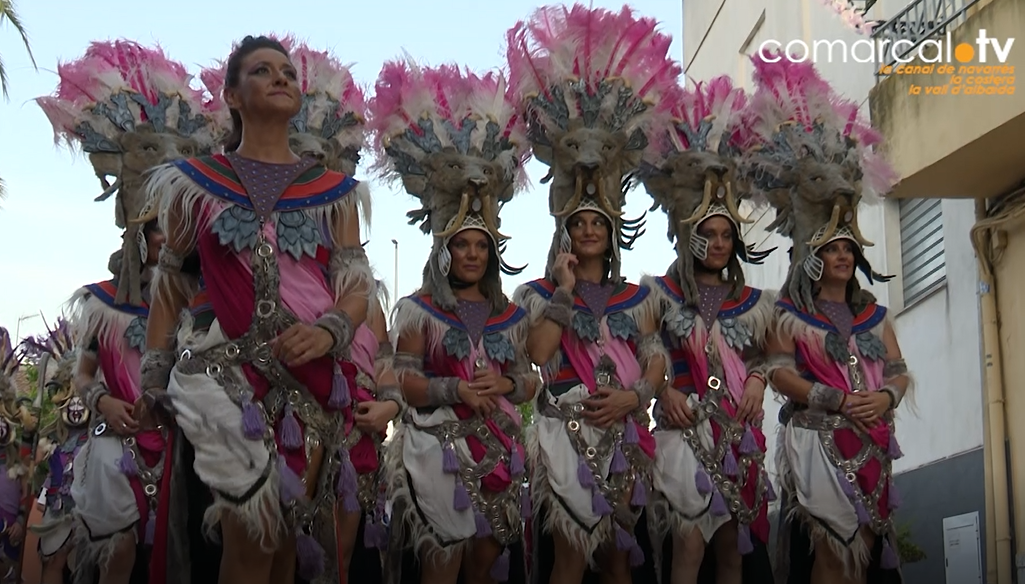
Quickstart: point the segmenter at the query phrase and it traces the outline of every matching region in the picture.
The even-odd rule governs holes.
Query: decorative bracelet
[[[149,349],[144,353],[140,365],[140,381],[143,391],[150,389],[166,389],[170,378],[170,374],[175,362],[175,356],[172,351],[165,349]]]
[[[908,373],[908,369],[904,359],[900,358],[886,361],[883,370],[883,379],[891,379]]]
[[[900,404],[906,392],[901,390],[893,384],[888,384],[879,389],[881,391],[886,392],[890,399],[890,409],[895,410]]]
[[[99,400],[105,395],[109,395],[109,391],[105,384],[101,381],[97,381],[79,391],[80,395],[89,410],[95,414],[99,414],[98,405]]]
[[[641,378],[632,385],[631,390],[637,395],[639,403],[638,408],[646,410],[655,394],[655,388],[647,379]]]
[[[399,410],[394,419],[402,419],[407,408],[407,404],[402,393],[401,388],[397,385],[384,385],[377,388],[376,399],[378,402],[393,401],[398,405]]]
[[[434,407],[451,405],[460,403],[460,398],[458,394],[458,390],[461,379],[457,377],[435,377],[428,380],[427,396],[429,406]]]
[[[768,383],[766,377],[762,374],[758,372],[750,372],[747,378],[748,380],[753,378],[758,380],[762,382],[764,386],[768,387]]]
[[[315,325],[327,331],[331,334],[333,342],[328,354],[337,359],[344,358],[354,336],[354,329],[351,317],[342,310],[333,309],[326,312],[315,321]]]
[[[814,383],[811,390],[808,395],[808,408],[829,411],[839,411],[842,407],[847,394],[844,391],[818,383]]]
[[[564,328],[570,327],[572,319],[572,313],[573,299],[572,295],[561,288],[557,288],[549,302],[543,313],[544,318],[553,322]]]
[[[160,249],[158,260],[158,267],[163,271],[169,273],[176,273],[181,272],[184,262],[184,257],[179,255],[169,248],[166,242]]]
[[[511,381],[514,388],[512,392],[506,394],[506,398],[513,404],[521,404],[527,400],[526,380],[524,374],[520,373],[515,374],[510,374],[502,376]]]

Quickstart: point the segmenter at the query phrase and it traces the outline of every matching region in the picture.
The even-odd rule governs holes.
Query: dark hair
[[[257,50],[267,48],[278,51],[289,57],[289,53],[280,42],[271,38],[264,36],[255,37],[250,35],[245,37],[235,48],[228,59],[224,83],[224,89],[237,88],[240,81],[242,61],[249,55]],[[242,137],[242,120],[238,111],[232,107],[230,112],[232,123],[232,129],[224,143],[224,152],[233,152],[240,146]]]

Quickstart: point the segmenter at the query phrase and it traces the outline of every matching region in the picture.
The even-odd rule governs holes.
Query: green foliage
[[[516,406],[520,413],[522,418],[523,426],[525,428],[531,424],[533,415],[534,407],[532,401],[527,402],[523,403]]]
[[[907,524],[900,524],[897,530],[897,539],[898,553],[901,559],[902,563],[912,563],[921,561],[927,558],[926,553],[912,541],[911,527]]]

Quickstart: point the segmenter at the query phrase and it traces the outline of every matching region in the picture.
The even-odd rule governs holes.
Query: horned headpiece
[[[741,214],[739,206],[742,199],[752,199],[752,194],[738,171],[738,159],[745,143],[750,142],[742,113],[747,104],[747,96],[741,88],[734,88],[729,76],[722,76],[705,83],[699,83],[694,90],[682,89],[664,97],[658,108],[658,118],[639,176],[655,203],[652,209],[660,207],[668,214],[668,238],[676,244],[678,256],[673,270],[688,302],[698,302],[698,293],[694,273],[694,261],[707,258],[708,240],[699,234],[698,226],[712,216],[722,216],[732,224],[734,236],[734,254],[727,268],[736,295],[743,289],[744,279],[739,260],[759,265],[773,250],[761,252],[744,243],[741,228],[752,221]],[[764,198],[756,197],[755,204],[761,204]]]
[[[525,183],[524,165],[529,154],[525,124],[517,113],[505,79],[499,72],[480,76],[450,65],[433,68],[421,67],[408,59],[386,63],[377,79],[375,96],[370,105],[372,130],[381,168],[388,177],[401,179],[406,192],[420,200],[421,208],[407,213],[411,224],[420,223],[421,230],[434,236],[432,252],[424,270],[422,292],[431,294],[441,308],[454,309],[456,302],[448,279],[451,260],[448,243],[455,234],[466,229],[480,229],[488,234],[493,245],[486,274],[480,284],[496,308],[505,308],[499,272],[515,275],[524,269],[510,267],[501,257],[507,237],[500,232],[499,211]]]
[[[811,63],[794,61],[779,53],[753,56],[757,89],[749,109],[750,123],[760,144],[750,151],[746,166],[754,188],[764,192],[778,213],[768,228],[793,239],[791,266],[782,293],[802,309],[814,312],[813,283],[822,277],[823,262],[816,254],[822,247],[838,239],[848,239],[854,243],[857,267],[868,277],[869,283],[891,279],[875,272],[863,254],[864,247],[873,245],[861,233],[858,223],[858,205],[863,202],[876,203],[898,182],[895,172],[872,147],[881,141],[881,136],[859,117],[857,104],[838,96],[818,74]],[[856,280],[851,280],[852,293],[862,294]]]
[[[88,423],[90,413],[85,403],[74,390],[73,381],[77,353],[74,349],[72,330],[67,320],[61,316],[52,327],[48,325],[46,334],[25,340],[25,346],[39,355],[37,366],[39,388],[60,412],[60,419],[66,427],[81,427]]]
[[[672,38],[658,32],[655,19],[635,17],[625,5],[618,14],[604,9],[591,9],[579,4],[572,7],[550,6],[538,9],[528,22],[520,22],[507,32],[509,76],[526,119],[534,157],[550,166],[550,173],[542,182],[552,179],[549,196],[550,212],[555,216],[556,229],[546,268],[549,273],[557,253],[569,251],[568,219],[578,211],[590,210],[604,215],[611,225],[610,276],[617,281],[620,276],[620,248],[628,250],[643,231],[643,217],[625,221],[622,216],[628,175],[639,167],[643,150],[648,144],[648,126],[658,99],[674,87],[681,68],[667,56]]]
[[[146,171],[168,161],[209,151],[218,132],[207,110],[209,103],[201,90],[191,87],[192,78],[183,65],[167,58],[160,49],[147,48],[130,41],[93,42],[80,60],[58,65],[60,83],[55,95],[36,99],[54,127],[56,141],[78,146],[86,153],[105,190],[96,201],[102,201],[116,194],[115,224],[125,230],[123,247],[124,251],[116,302],[142,305],[141,275],[147,252],[143,226],[135,222],[145,206],[145,196],[141,188]]]
[[[303,94],[301,109],[291,121],[291,147],[298,155],[317,157],[328,169],[354,176],[360,157],[360,152],[366,145],[365,121],[367,104],[363,90],[356,84],[348,66],[342,64],[328,52],[314,50],[290,37],[274,37],[287,50],[297,72],[297,82]],[[212,68],[204,69],[200,74],[203,84],[216,99],[218,106],[216,114],[225,128],[230,128],[230,114],[226,103],[221,99],[226,71],[226,61]]]
[[[13,443],[16,439],[18,426],[30,422],[31,415],[24,406],[27,397],[19,397],[17,385],[19,368],[25,356],[20,345],[14,345],[11,337],[6,328],[0,327],[0,448],[5,447]]]

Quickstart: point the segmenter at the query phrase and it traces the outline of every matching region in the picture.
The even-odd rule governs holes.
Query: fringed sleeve
[[[641,288],[647,291],[647,295],[643,302],[632,310],[631,314],[642,331],[642,336],[637,343],[637,357],[642,369],[646,371],[649,364],[654,357],[662,356],[664,365],[664,377],[670,384],[674,377],[672,360],[661,333],[665,316],[672,302],[657,283],[655,277],[646,275],[641,278],[640,283]],[[641,323],[647,323],[655,329],[645,334]]]
[[[526,350],[526,342],[530,329],[546,318],[550,319],[554,316],[561,319],[559,315],[553,315],[553,311],[562,311],[562,306],[551,300],[545,298],[529,285],[524,284],[515,289],[512,302],[527,313],[529,322],[528,333],[524,338],[524,350]],[[562,350],[557,350],[548,362],[542,365],[542,370],[546,375],[553,376],[557,373],[562,361]],[[572,318],[572,298],[569,305],[567,320]]]
[[[162,247],[152,285],[155,294],[169,295],[187,303],[199,291],[199,279],[197,274],[189,274],[183,271],[186,260],[194,254],[204,211],[210,203],[209,194],[172,163],[168,163],[151,170],[144,186],[148,204],[142,215],[147,216],[155,212],[159,227],[166,237],[166,241]]]
[[[318,222],[329,219],[335,227],[328,269],[331,282],[336,298],[355,295],[371,300],[377,297],[377,282],[365,251],[360,242],[360,235],[358,226],[355,234],[350,233],[351,227],[363,225],[368,230],[371,213],[370,206],[370,193],[365,183],[359,183],[350,192],[335,203],[315,211],[313,216]],[[321,213],[323,217],[315,217]]]
[[[514,391],[506,395],[507,399],[512,403],[517,405],[528,401],[528,396],[536,393],[542,382],[538,371],[534,368],[526,349],[526,339],[529,333],[530,321],[529,317],[518,322],[509,333],[509,339],[515,351],[515,358],[507,368],[505,375],[514,383]]]

